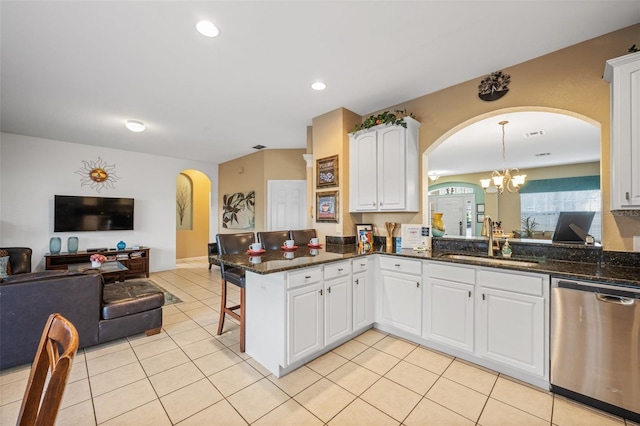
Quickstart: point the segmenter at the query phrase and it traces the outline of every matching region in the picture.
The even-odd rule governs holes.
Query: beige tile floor
[[[228,320],[223,336],[216,336],[220,298],[219,271],[215,266],[210,272],[204,258],[179,262],[176,270],[152,274],[152,279],[182,299],[182,303],[164,307],[163,333],[149,337],[139,335],[78,351],[57,421],[58,425],[284,425],[569,425],[625,425],[625,420],[604,414],[550,393],[521,384],[506,377],[372,329],[284,377],[275,378],[249,357],[239,352],[238,325]],[[29,365],[0,371],[0,425],[15,424],[29,369]],[[237,300],[238,292],[232,289],[231,298]]]

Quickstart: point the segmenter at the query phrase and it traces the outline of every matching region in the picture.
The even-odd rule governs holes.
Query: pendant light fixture
[[[514,193],[518,192],[521,186],[525,183],[526,175],[520,175],[517,168],[506,168],[505,130],[505,126],[509,121],[502,121],[498,123],[502,128],[502,149],[503,169],[502,174],[496,170],[493,171],[491,178],[483,179],[480,180],[483,189],[487,192],[494,192],[503,193],[506,188],[509,192]],[[492,190],[491,185],[493,183],[495,190]]]

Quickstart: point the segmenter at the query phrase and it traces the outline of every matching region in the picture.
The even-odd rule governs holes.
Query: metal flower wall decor
[[[485,101],[493,101],[499,99],[509,91],[508,86],[510,82],[510,75],[504,74],[500,71],[496,71],[485,77],[480,83],[478,87],[478,94],[479,98]]]
[[[81,186],[89,186],[94,189],[99,193],[105,188],[115,189],[114,183],[120,179],[115,173],[115,164],[110,165],[98,157],[98,160],[94,161],[88,161],[82,160],[84,166],[74,172],[81,176]]]

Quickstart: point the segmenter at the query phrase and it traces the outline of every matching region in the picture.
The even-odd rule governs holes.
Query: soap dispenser
[[[510,241],[506,240],[502,248],[502,256],[506,258],[510,258],[512,254],[512,250],[509,244],[509,242]]]

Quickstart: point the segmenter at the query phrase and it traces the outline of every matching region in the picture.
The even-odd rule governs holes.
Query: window
[[[594,236],[596,240],[601,241],[601,190],[587,190],[585,191],[569,191],[542,193],[521,194],[521,215],[522,219],[530,217],[538,223],[536,230],[541,231],[554,231],[560,211],[595,211],[596,213],[589,234]]]

